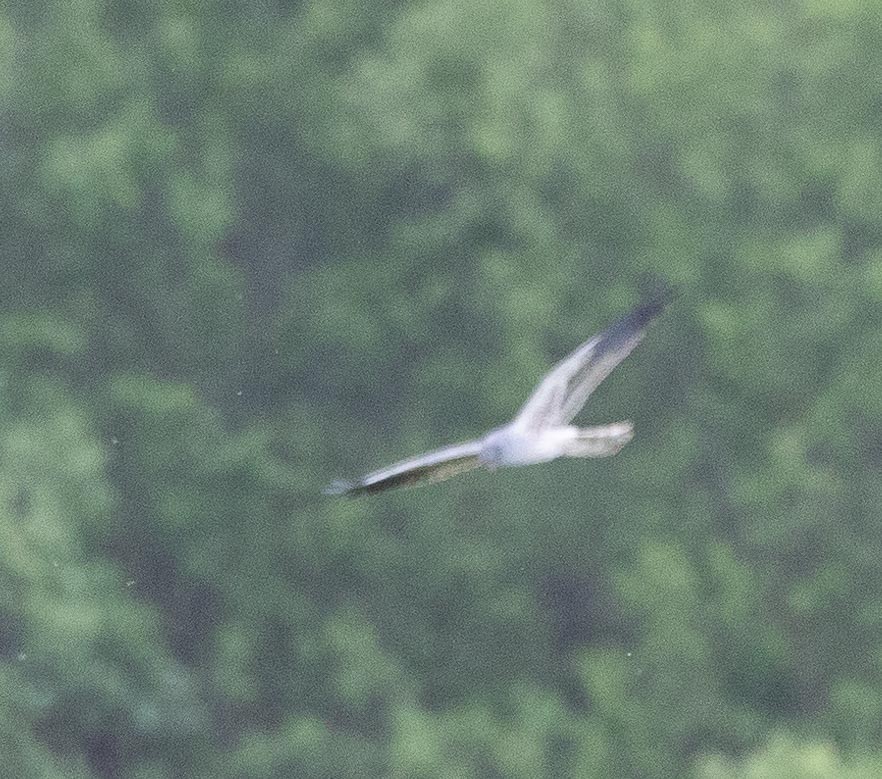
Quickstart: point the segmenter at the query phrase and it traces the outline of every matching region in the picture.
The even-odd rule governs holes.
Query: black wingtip
[[[664,291],[656,291],[652,295],[644,297],[643,301],[633,310],[622,318],[618,324],[618,330],[624,332],[644,329],[657,317],[663,312],[672,299],[673,295],[668,289]]]
[[[677,296],[677,292],[666,279],[656,277],[650,281],[646,280],[640,285],[643,289],[641,297],[641,302],[628,318],[633,316],[635,325],[641,327],[645,326],[653,319],[662,313],[666,307],[672,303]]]
[[[644,300],[640,305],[624,318],[630,326],[636,329],[641,329],[645,327],[654,319],[662,313],[668,304],[670,297],[658,295]]]
[[[672,297],[667,293],[657,292],[650,296],[644,297],[643,302],[612,325],[603,333],[600,346],[601,350],[614,349],[640,335],[649,325],[652,321],[662,313]]]

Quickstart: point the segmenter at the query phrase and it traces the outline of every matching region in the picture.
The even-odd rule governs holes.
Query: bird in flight
[[[498,467],[519,466],[549,461],[562,457],[602,457],[614,455],[633,437],[633,424],[628,421],[592,427],[581,428],[569,424],[584,405],[591,393],[642,340],[649,324],[664,308],[663,300],[658,298],[642,304],[605,330],[584,343],[550,370],[539,383],[527,401],[511,421],[479,438],[441,448],[394,464],[366,475],[356,481],[336,481],[324,490],[325,494],[354,496],[376,493],[392,488],[441,481],[457,474],[481,467],[492,470]]]

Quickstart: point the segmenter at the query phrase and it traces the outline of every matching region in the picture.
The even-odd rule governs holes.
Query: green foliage
[[[777,734],[762,749],[740,760],[732,760],[716,756],[707,757],[698,765],[694,776],[698,779],[825,779],[832,776],[841,779],[869,779],[878,775],[882,765],[878,755],[844,758],[834,745],[828,742],[798,742],[785,735]]]
[[[880,3],[727,4],[476,2],[140,4],[116,0],[59,1],[0,10],[0,107],[4,181],[0,197],[0,763],[21,777],[653,777],[878,776],[882,705],[881,386],[875,360],[882,331],[882,148],[878,128]],[[511,415],[549,364],[637,300],[640,286],[662,275],[680,296],[641,348],[591,400],[589,420],[635,419],[638,437],[619,457],[483,475],[355,503],[322,498],[324,483],[486,429]]]

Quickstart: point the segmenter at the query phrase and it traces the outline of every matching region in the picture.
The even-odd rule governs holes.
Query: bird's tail
[[[576,438],[567,445],[564,455],[571,457],[604,457],[613,455],[620,451],[633,437],[633,424],[629,421],[606,425],[578,429]]]

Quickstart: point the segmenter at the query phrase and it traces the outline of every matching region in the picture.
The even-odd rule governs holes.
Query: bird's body
[[[545,429],[534,433],[514,425],[507,425],[491,432],[481,442],[482,446],[478,458],[482,465],[489,468],[526,465],[550,461],[560,456],[578,437],[579,429],[569,425]]]
[[[662,301],[654,301],[640,306],[598,335],[587,341],[549,371],[513,420],[480,438],[443,448],[395,464],[367,475],[355,482],[334,482],[326,493],[355,495],[379,492],[392,487],[443,480],[458,473],[481,467],[491,469],[540,463],[563,457],[602,457],[617,453],[633,436],[633,427],[629,421],[588,428],[580,428],[569,424],[597,386],[641,341],[648,325],[663,309]]]

